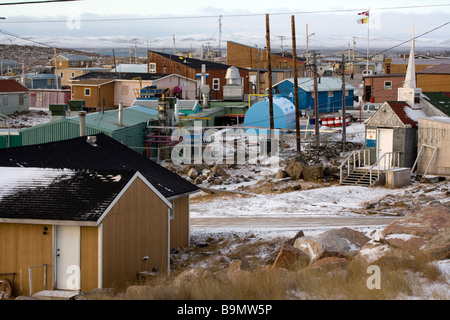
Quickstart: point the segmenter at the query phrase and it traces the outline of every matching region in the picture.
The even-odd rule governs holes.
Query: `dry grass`
[[[370,290],[367,286],[367,281],[371,274],[367,272],[368,265],[366,261],[357,258],[351,259],[346,267],[326,270],[309,267],[295,271],[273,270],[270,263],[279,247],[275,245],[278,241],[265,241],[249,237],[242,239],[236,238],[216,239],[204,248],[193,247],[192,251],[182,253],[190,255],[190,259],[180,262],[182,266],[171,278],[163,277],[155,278],[146,283],[144,293],[128,296],[127,299],[172,300],[290,300],[294,299],[317,300],[337,299],[342,300],[380,300],[403,299],[449,299],[448,292],[439,288],[431,291],[426,289],[429,284],[445,283],[445,279],[437,267],[430,263],[433,259],[421,253],[413,256],[407,254],[386,256],[375,263],[380,269],[381,288]],[[230,260],[244,258],[241,270],[233,273],[227,272]],[[182,271],[189,269],[189,265],[196,268],[194,273],[180,275]],[[208,267],[199,268],[206,259],[210,262]],[[264,260],[261,257],[261,250],[265,250]]]

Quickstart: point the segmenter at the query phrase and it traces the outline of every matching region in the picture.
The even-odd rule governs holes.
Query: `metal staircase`
[[[369,187],[375,184],[379,178],[379,177],[378,173],[372,174],[372,178],[370,175],[370,171],[358,169],[358,168],[354,170],[342,180],[341,184],[344,185],[354,185],[365,186]]]
[[[352,185],[365,186],[369,187],[375,185],[380,179],[383,174],[392,169],[400,167],[400,152],[390,152],[385,154],[373,164],[370,164],[370,149],[363,149],[365,150],[354,151],[346,158],[339,168],[340,170],[340,185]]]

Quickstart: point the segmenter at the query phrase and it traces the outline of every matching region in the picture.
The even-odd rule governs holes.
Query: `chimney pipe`
[[[121,102],[119,102],[118,119],[118,124],[119,126],[123,126],[123,103]]]
[[[79,120],[80,132],[80,136],[86,136],[86,111],[80,111],[79,114]]]

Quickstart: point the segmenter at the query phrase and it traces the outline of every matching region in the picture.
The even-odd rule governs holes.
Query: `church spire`
[[[413,28],[413,37],[411,43],[411,47],[407,69],[405,80],[403,86],[405,88],[416,88],[416,82],[415,61],[415,48],[414,25]]]

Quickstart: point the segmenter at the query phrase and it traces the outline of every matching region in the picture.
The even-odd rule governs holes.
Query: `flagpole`
[[[368,75],[369,65],[369,51],[370,33],[370,6],[367,12],[369,13],[367,21],[367,53],[367,57],[366,72]]]

